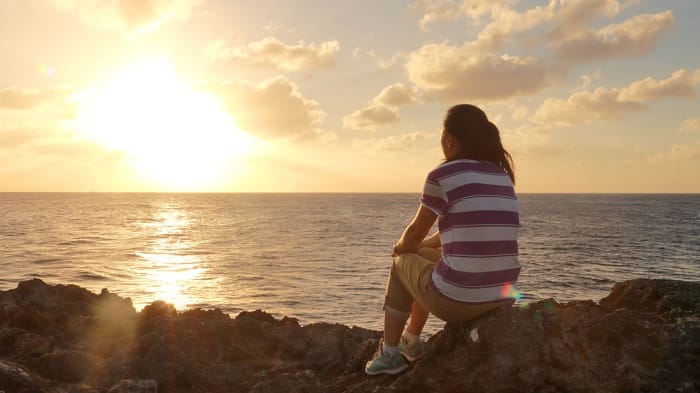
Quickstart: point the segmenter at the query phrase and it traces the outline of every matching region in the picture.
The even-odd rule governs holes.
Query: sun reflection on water
[[[194,253],[196,245],[189,237],[187,231],[190,226],[190,221],[186,211],[177,204],[163,203],[153,220],[143,223],[142,225],[153,229],[153,237],[147,249],[136,254],[143,259],[142,268],[137,270],[137,274],[144,279],[144,291],[148,294],[152,301],[161,300],[171,303],[179,310],[185,309],[189,305],[195,303],[190,291],[193,281],[198,279],[207,270],[201,266],[201,259]]]

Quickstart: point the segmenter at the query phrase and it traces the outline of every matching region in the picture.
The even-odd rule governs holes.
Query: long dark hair
[[[452,106],[447,112],[443,125],[445,131],[457,139],[460,150],[454,159],[468,159],[491,162],[503,168],[515,185],[514,165],[512,157],[505,149],[502,144],[498,128],[490,121],[482,110],[475,106],[466,104]]]

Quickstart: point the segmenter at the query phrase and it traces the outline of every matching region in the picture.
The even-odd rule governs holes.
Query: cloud
[[[52,0],[57,8],[77,13],[83,22],[93,27],[101,29],[124,31],[132,37],[147,33],[172,20],[183,20],[189,17],[191,10],[200,4],[202,0],[77,0]]]
[[[207,52],[216,60],[227,60],[255,66],[266,65],[285,71],[300,71],[314,69],[330,68],[334,63],[335,55],[340,49],[338,41],[328,41],[317,44],[307,44],[300,40],[297,44],[286,44],[273,37],[268,37],[258,41],[252,42],[243,48],[227,48],[223,42],[214,43],[207,48]]]
[[[690,118],[683,121],[680,127],[681,132],[682,131],[700,131],[700,117],[696,118]]]
[[[511,0],[502,1],[494,0],[467,0],[459,2],[448,0],[419,0],[411,6],[414,12],[421,14],[421,18],[419,22],[420,27],[425,30],[431,24],[435,24],[446,23],[466,17],[476,22],[488,14],[493,14],[518,2]]]
[[[416,14],[421,14],[421,18],[419,22],[420,27],[425,30],[429,24],[438,23],[446,23],[461,18],[460,6],[452,1],[446,0],[439,1],[431,0],[419,0],[410,7]]]
[[[670,11],[652,15],[640,15],[627,20],[622,23],[610,25],[595,31],[587,27],[601,17],[610,19],[639,1],[597,0],[557,1],[551,0],[546,4],[532,7],[521,11],[515,8],[519,1],[511,0],[465,0],[458,2],[446,0],[420,0],[413,5],[413,10],[422,15],[419,25],[423,28],[432,23],[443,23],[463,18],[468,20],[471,27],[480,27],[477,38],[470,43],[471,49],[486,53],[500,49],[504,43],[520,35],[535,34],[537,38],[527,37],[519,43],[529,45],[551,41],[565,58],[570,58],[571,54],[589,61],[601,57],[606,57],[645,53],[654,45],[660,33],[672,26],[674,17]],[[582,53],[576,49],[588,49]]]
[[[626,112],[649,110],[644,102],[670,97],[691,97],[695,95],[693,86],[695,82],[689,71],[683,69],[675,72],[669,78],[659,81],[649,78],[634,82],[624,88],[598,88],[592,91],[586,90],[575,92],[567,100],[555,99],[547,99],[535,112],[533,121],[543,124],[548,123],[563,126],[587,123],[597,120],[620,119]]]
[[[546,99],[542,105],[536,110],[533,121],[543,124],[547,123],[560,126],[568,126],[585,123],[589,123],[595,120],[604,120],[619,119],[627,112],[648,110],[646,106],[637,102],[630,102],[620,101],[618,89],[609,89],[599,88],[593,91],[583,91],[572,94],[567,100],[553,99]]]
[[[518,121],[526,120],[528,116],[528,108],[525,106],[518,106],[512,109],[510,116],[510,119]]]
[[[668,158],[672,160],[691,160],[700,158],[700,146],[678,145],[674,145],[671,149],[671,151]]]
[[[42,157],[53,156],[77,160],[100,158],[117,158],[121,161],[124,156],[123,152],[116,152],[96,143],[59,130],[60,125],[56,123],[45,127],[38,128],[20,127],[8,129],[0,129],[0,150],[6,149],[15,152],[21,150],[23,155],[28,154]]]
[[[410,54],[406,67],[409,79],[429,97],[447,101],[476,100],[503,100],[517,95],[535,93],[551,85],[553,80],[548,67],[544,62],[531,57],[483,55],[474,52],[469,44],[460,47],[452,46],[446,43],[429,44]]]
[[[677,161],[700,160],[700,143],[696,143],[696,145],[675,145],[671,147],[670,151],[664,152],[651,157],[652,162],[673,161]]]
[[[353,112],[343,118],[343,127],[360,130],[374,130],[382,126],[392,123],[398,122],[400,119],[396,110],[396,109],[375,104],[371,104],[370,106]]]
[[[471,49],[483,53],[495,52],[509,39],[514,35],[532,30],[546,22],[556,20],[559,11],[563,13],[563,9],[571,8],[571,4],[576,2],[566,2],[561,5],[562,11],[556,8],[558,2],[552,0],[547,6],[538,6],[519,12],[513,7],[519,2],[514,0],[466,0],[456,3],[452,1],[436,0],[420,0],[412,8],[423,15],[419,23],[424,31],[429,23],[443,23],[463,18],[468,20],[470,29],[480,28],[476,39],[470,43]],[[582,0],[578,3],[600,2],[597,0]]]
[[[353,149],[360,151],[380,153],[386,153],[404,151],[409,149],[416,145],[420,141],[427,139],[427,133],[415,132],[405,134],[392,136],[381,138],[357,139],[353,140]]]
[[[615,17],[624,6],[615,0],[579,0],[564,2],[558,13],[552,13],[552,18],[554,25],[549,34],[549,38],[556,39],[562,37],[566,37],[584,30],[586,26],[600,16],[611,18]]]
[[[325,118],[325,114],[319,107],[317,102],[303,97],[294,83],[281,75],[258,84],[254,84],[244,81],[235,81],[210,83],[201,87],[221,100],[225,109],[232,115],[241,129],[256,135],[268,138],[314,138],[318,136],[318,128]]]
[[[64,89],[53,89],[39,90],[20,88],[22,87],[9,86],[11,87],[0,88],[0,108],[19,110],[27,110],[58,99],[65,98],[68,92]]]
[[[389,107],[398,107],[412,104],[416,102],[415,91],[412,89],[407,87],[400,83],[396,83],[383,89],[377,97],[375,97],[373,101],[377,104]]]
[[[559,1],[551,0],[546,4],[523,9],[516,8],[517,1],[464,0],[460,1],[436,0],[421,0],[413,4],[413,9],[422,14],[421,27],[434,23],[442,23],[464,18],[468,20],[473,39],[459,44],[429,43],[407,55],[406,68],[409,78],[429,98],[449,102],[468,100],[502,100],[521,95],[531,95],[551,86],[566,76],[571,69],[578,64],[616,57],[644,55],[653,49],[662,35],[673,27],[674,19],[671,11],[633,16],[619,23],[606,25],[605,21],[618,16],[620,12],[638,3],[638,1],[598,0]],[[506,46],[521,49],[522,54],[517,56],[501,53]],[[537,57],[526,55],[537,52]]]
[[[671,29],[674,23],[672,11],[666,11],[655,14],[638,15],[618,24],[612,24],[597,30],[582,29],[565,35],[560,39],[555,39],[551,45],[554,52],[560,59],[573,63],[589,62],[608,58],[643,55],[651,51],[656,45],[661,34]]]
[[[378,68],[385,70],[395,66],[395,65],[404,63],[407,58],[407,54],[402,52],[398,52],[393,55],[389,59],[377,58],[376,63]]]
[[[382,70],[386,70],[395,66],[403,64],[407,58],[407,54],[403,52],[398,52],[394,53],[391,57],[387,58],[380,58],[377,54],[373,49],[364,50],[358,47],[352,51],[352,55],[354,58],[358,58],[362,56],[366,56],[373,60],[378,68]]]
[[[683,69],[675,72],[669,78],[659,81],[649,77],[639,81],[634,82],[629,86],[620,91],[620,99],[628,101],[645,101],[654,100],[667,97],[695,97],[695,92],[694,85],[699,82],[694,81],[692,74],[687,70]]]
[[[43,157],[52,156],[78,161],[93,161],[102,160],[108,162],[123,162],[127,159],[127,155],[124,151],[110,149],[98,143],[92,141],[81,139],[56,139],[58,140],[37,143],[31,147],[33,152]]]
[[[398,122],[400,118],[398,114],[398,107],[416,103],[416,94],[414,90],[399,83],[395,83],[383,89],[372,101],[367,107],[357,110],[343,118],[344,127],[353,129],[364,130],[374,130],[379,127],[392,123]]]

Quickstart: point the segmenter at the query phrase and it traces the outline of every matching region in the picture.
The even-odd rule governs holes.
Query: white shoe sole
[[[403,355],[405,359],[410,362],[413,362],[420,359],[424,356],[424,354],[414,357],[402,352],[401,351],[402,357]]]
[[[365,368],[365,373],[368,375],[379,375],[381,374],[396,375],[403,372],[409,368],[409,367],[410,366],[406,365],[404,367],[396,369],[388,370],[384,370],[372,372]]]

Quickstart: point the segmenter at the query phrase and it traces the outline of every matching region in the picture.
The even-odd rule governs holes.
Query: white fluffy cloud
[[[517,2],[513,0],[466,0],[462,1],[442,0],[420,0],[413,4],[412,9],[417,13],[421,15],[420,24],[421,28],[426,29],[431,24],[436,24],[449,22],[466,17],[473,21],[477,21],[486,16],[501,12]]]
[[[470,45],[457,47],[444,43],[426,45],[411,54],[406,67],[410,80],[429,97],[447,101],[464,100],[492,100],[505,99],[520,94],[532,94],[550,85],[552,80],[547,65],[542,61],[531,57],[479,55],[473,51]]]
[[[374,130],[382,126],[392,123],[398,122],[400,119],[397,112],[394,108],[389,108],[381,105],[371,104],[370,106],[353,112],[343,118],[343,127],[360,130]]]
[[[217,60],[227,60],[255,66],[266,65],[285,71],[298,71],[331,67],[334,63],[336,53],[340,50],[338,41],[326,41],[317,45],[312,43],[308,44],[301,41],[295,44],[287,44],[273,37],[268,37],[258,41],[252,42],[242,48],[227,48],[223,42],[217,42],[209,46],[207,50],[212,57]]]
[[[243,81],[213,83],[203,87],[221,100],[225,108],[233,117],[241,129],[256,135],[269,138],[312,138],[318,135],[318,128],[324,120],[325,114],[319,107],[317,102],[306,98],[299,92],[296,85],[285,77],[279,76],[258,84],[253,84]]]
[[[182,20],[187,18],[193,8],[200,4],[202,0],[51,0],[58,8],[77,13],[83,22],[91,26],[101,29],[118,30],[123,31],[130,35],[134,36],[151,31],[171,20]]]
[[[594,61],[607,58],[640,55],[646,54],[655,47],[662,33],[670,30],[673,26],[674,19],[671,10],[655,14],[638,15],[618,24],[612,24],[597,30],[582,29],[564,36],[561,40],[553,36],[552,48],[558,57],[565,61],[576,63]]]
[[[398,114],[398,107],[412,104],[416,102],[416,95],[414,90],[399,83],[395,83],[383,89],[372,101],[367,107],[353,112],[343,118],[344,127],[361,130],[374,130],[379,127],[392,123],[398,122],[400,118]]]
[[[691,97],[695,95],[694,86],[695,82],[690,71],[682,69],[675,72],[668,78],[660,81],[650,78],[634,82],[624,88],[600,88],[575,92],[567,100],[555,99],[548,99],[536,110],[533,120],[538,123],[545,124],[553,124],[562,126],[588,123],[597,120],[620,119],[626,112],[647,110],[646,102],[669,97]]]
[[[536,110],[533,120],[538,123],[545,123],[562,126],[572,125],[591,122],[597,120],[620,119],[624,113],[635,111],[642,111],[648,108],[641,103],[620,101],[618,89],[609,89],[599,88],[593,91],[583,91],[574,93],[567,100],[555,99],[548,99]]]
[[[634,82],[620,91],[620,99],[628,101],[645,101],[654,100],[667,97],[695,97],[695,91],[694,86],[697,82],[693,80],[692,73],[687,70],[683,69],[675,72],[668,78],[660,81],[658,81],[650,77]]]
[[[516,8],[518,0],[419,0],[411,8],[421,16],[419,24],[423,28],[430,24],[444,23],[463,18],[468,20],[469,25],[481,27],[476,40],[472,42],[473,47],[485,50],[497,50],[505,42],[521,33],[528,33],[542,27],[542,31],[549,31],[548,37],[556,41],[573,37],[583,33],[591,33],[595,36],[595,32],[586,27],[600,17],[611,19],[618,15],[620,11],[636,4],[638,0],[621,1],[617,0],[584,0],[568,1],[550,0],[547,4],[535,6],[521,11]],[[598,31],[601,34],[621,34],[630,33],[631,37],[639,36],[648,21],[641,17],[635,17],[619,25],[611,25]],[[662,13],[661,20],[667,17],[666,13]],[[651,35],[656,32],[646,32]]]
[[[441,23],[463,18],[468,20],[473,38],[459,45],[448,43],[429,43],[407,55],[406,69],[410,80],[430,98],[450,102],[461,100],[503,100],[516,96],[534,94],[562,79],[577,64],[617,57],[644,55],[654,48],[662,35],[673,27],[674,19],[671,11],[633,16],[619,23],[605,24],[624,10],[636,4],[635,0],[624,1],[612,0],[587,0],[567,1],[551,0],[546,4],[523,9],[516,6],[518,2],[507,0],[498,1],[476,0],[451,1],[447,0],[419,0],[412,8],[423,15],[420,22],[422,28],[432,23]],[[525,53],[537,53],[537,57],[525,55],[509,55],[503,50],[510,47],[523,49]]]
[[[415,103],[416,101],[415,91],[411,88],[407,87],[400,83],[395,83],[383,89],[373,101],[378,104],[390,107],[396,107],[408,105]]]

